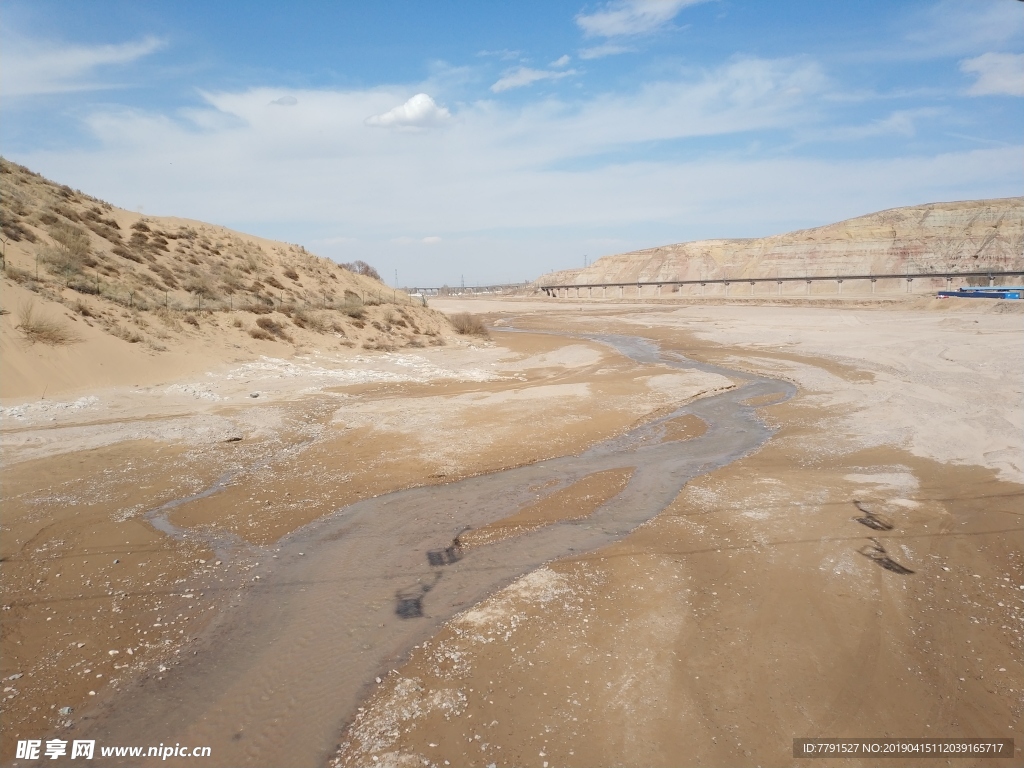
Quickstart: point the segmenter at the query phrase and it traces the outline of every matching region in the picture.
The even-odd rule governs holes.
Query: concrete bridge
[[[601,289],[598,298],[609,298],[608,290],[613,289],[612,297],[623,298],[626,294],[626,289],[630,289],[630,295],[642,297],[646,288],[652,289],[648,296],[661,296],[663,287],[670,287],[673,293],[678,293],[683,286],[690,288],[689,295],[694,295],[695,288],[700,287],[700,295],[706,295],[707,286],[724,286],[724,295],[729,296],[731,286],[749,286],[749,295],[755,295],[755,287],[764,283],[770,289],[760,295],[771,294],[771,283],[776,285],[775,295],[783,295],[783,284],[805,284],[804,294],[810,295],[812,283],[831,283],[836,285],[838,294],[842,294],[844,282],[870,281],[871,294],[876,293],[876,286],[879,281],[897,281],[898,285],[906,284],[905,293],[914,293],[914,282],[945,281],[945,289],[952,288],[954,281],[975,278],[987,280],[989,286],[995,286],[997,278],[1012,277],[1024,277],[1024,269],[1013,270],[991,270],[956,272],[951,271],[890,274],[770,277],[615,282],[609,283],[578,283],[555,285],[541,285],[540,289],[547,295],[556,298],[595,298],[595,289]]]
[[[484,286],[447,286],[428,288],[418,287],[401,289],[411,294],[415,293],[426,296],[452,296],[486,294],[501,294],[521,291],[529,286],[528,282],[510,284],[500,284]]]

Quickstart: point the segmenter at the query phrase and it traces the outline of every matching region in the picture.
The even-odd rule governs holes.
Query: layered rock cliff
[[[550,273],[537,281],[541,285],[558,285],[676,281],[681,280],[763,278],[811,275],[896,274],[949,271],[960,272],[993,269],[1018,269],[1024,266],[1024,197],[931,204],[892,209],[820,227],[762,238],[707,240],[663,246],[600,258],[587,268]]]

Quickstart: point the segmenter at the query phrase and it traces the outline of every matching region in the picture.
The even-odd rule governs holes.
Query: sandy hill
[[[35,395],[85,387],[160,379],[228,361],[266,354],[280,357],[305,349],[352,348],[382,350],[443,344],[453,330],[444,315],[424,307],[422,301],[383,285],[371,266],[359,261],[345,266],[314,255],[301,246],[271,241],[205,223],[176,218],[147,216],[120,209],[0,158],[0,213],[4,240],[3,291],[0,300],[0,397]]]
[[[670,245],[601,258],[586,268],[551,273],[536,281],[540,284],[609,283],[814,275],[823,276],[858,274],[900,274],[931,271],[1020,268],[1024,260],[1024,197],[930,204],[888,210],[816,228],[763,238],[707,240]]]

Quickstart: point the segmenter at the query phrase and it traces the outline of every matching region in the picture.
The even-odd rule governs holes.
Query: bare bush
[[[266,332],[286,341],[292,341],[291,337],[288,335],[283,326],[269,317],[264,316],[257,319],[257,326]]]
[[[88,234],[85,230],[78,226],[69,222],[59,222],[49,228],[49,233],[54,242],[54,246],[45,248],[40,252],[40,259],[54,271],[60,273],[68,272],[79,273],[90,257],[91,247]]]
[[[38,316],[34,302],[28,301],[19,306],[18,315],[19,323],[17,327],[30,343],[41,343],[54,346],[71,344],[81,340],[67,325],[63,320]]]
[[[488,331],[480,318],[469,313],[458,313],[451,316],[449,319],[456,332],[462,335],[470,335],[484,337],[489,337]]]
[[[379,281],[381,280],[380,276],[376,269],[362,260],[358,260],[351,263],[346,263],[338,264],[341,268],[354,273],[366,276]]]
[[[259,340],[264,340],[273,341],[275,337],[271,334],[261,328],[256,327],[249,330],[249,335],[253,338]]]
[[[291,316],[296,326],[310,330],[321,334],[329,332],[332,328],[332,324],[320,313],[316,312],[309,312],[299,309],[294,309]]]
[[[31,272],[19,268],[8,263],[5,268],[5,275],[14,282],[21,283],[33,280],[34,278]]]

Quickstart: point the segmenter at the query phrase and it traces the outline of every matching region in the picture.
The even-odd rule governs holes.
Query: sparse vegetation
[[[278,338],[291,342],[292,338],[287,333],[281,324],[269,317],[264,316],[257,319],[257,326],[264,331]]]
[[[249,330],[249,334],[253,339],[272,341],[274,340],[274,336],[261,328],[257,327]]]
[[[344,263],[338,264],[341,268],[351,272],[369,277],[375,280],[381,280],[380,276],[376,269],[367,263],[361,260],[350,263]]]
[[[38,315],[34,302],[28,301],[20,306],[18,312],[18,328],[30,343],[41,343],[53,346],[65,345],[80,341],[79,337],[73,332],[63,320],[44,317]]]
[[[453,315],[449,318],[452,325],[459,335],[469,335],[489,338],[488,331],[480,318],[475,315],[468,313],[458,313]]]
[[[9,241],[0,277],[37,295],[36,309],[29,311],[18,333],[33,341],[58,344],[78,340],[71,332],[79,322],[103,333],[157,350],[192,336],[187,327],[298,343],[309,341],[314,333],[333,337],[340,346],[384,350],[428,343],[421,329],[438,323],[419,307],[420,302],[380,285],[378,271],[364,261],[341,265],[288,243],[269,244],[213,225],[185,225],[163,218],[140,218],[0,158],[0,222]],[[247,310],[265,323],[253,326],[244,319]],[[219,323],[220,312],[232,313]]]

